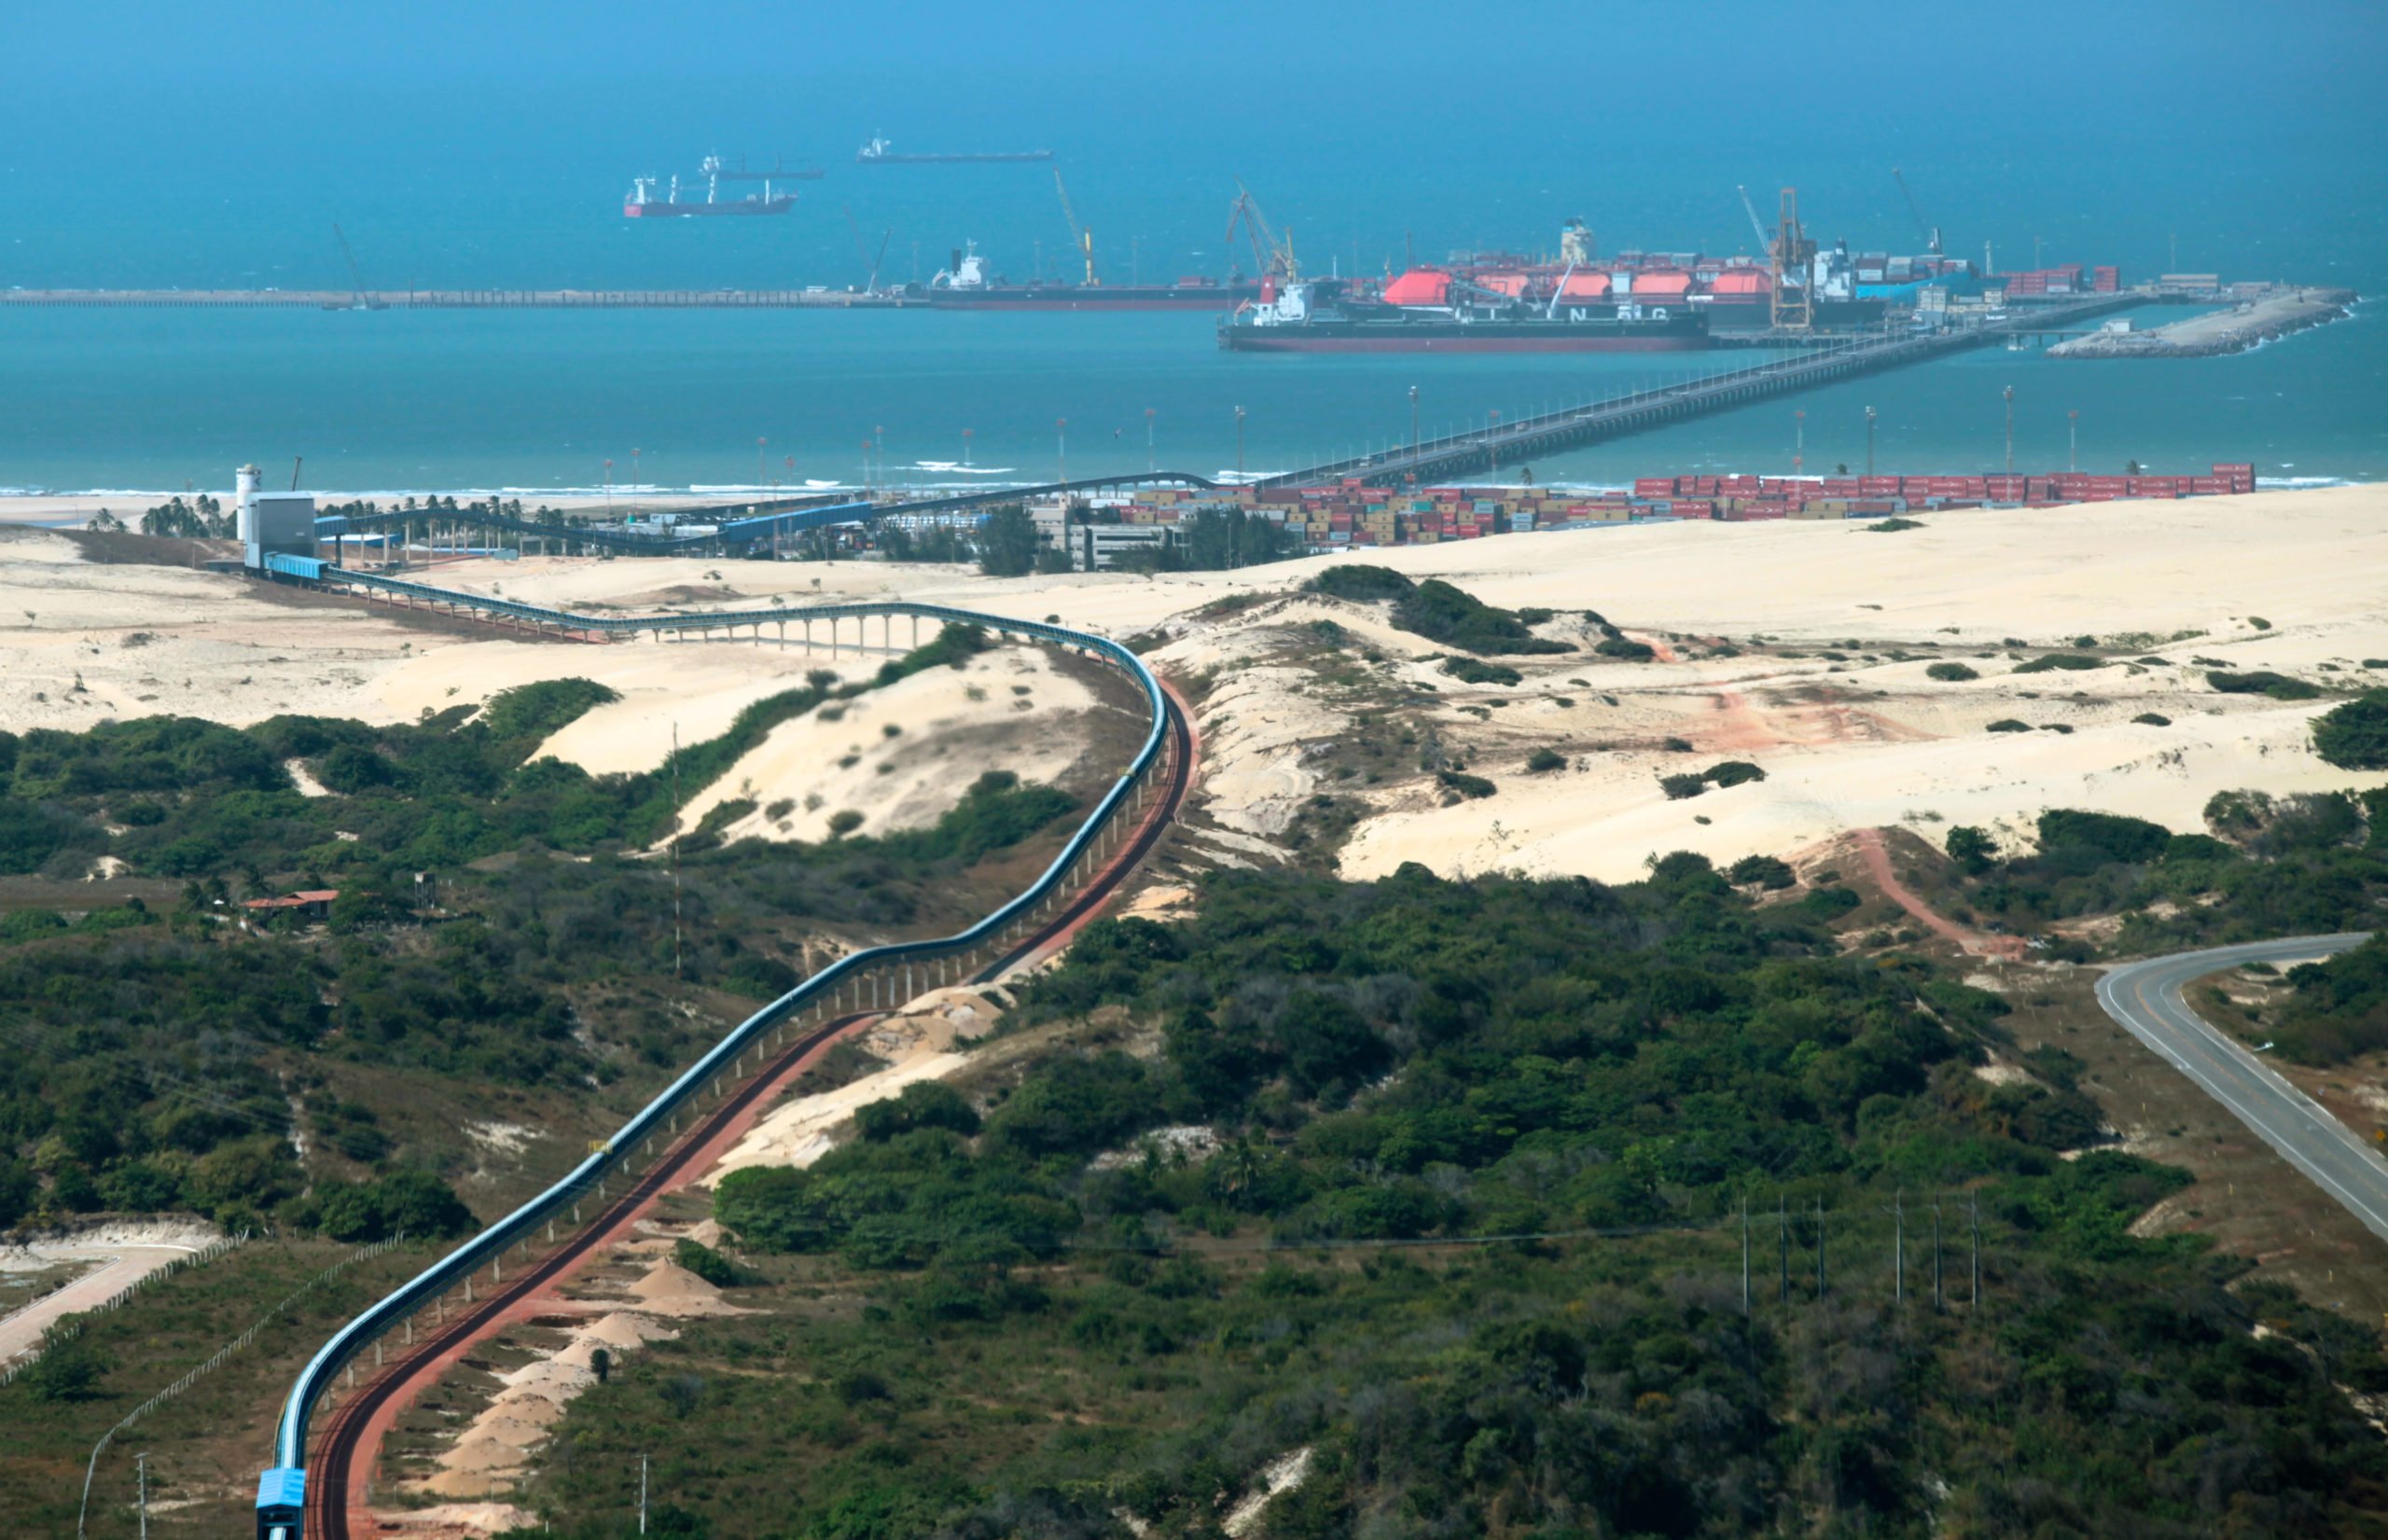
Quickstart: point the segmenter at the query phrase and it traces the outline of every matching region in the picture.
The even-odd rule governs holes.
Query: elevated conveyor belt
[[[1137,684],[1150,709],[1150,727],[1137,753],[1053,862],[1020,893],[973,925],[944,937],[863,949],[825,968],[741,1023],[555,1185],[488,1227],[343,1326],[314,1354],[288,1393],[277,1424],[273,1466],[261,1477],[257,1506],[259,1540],[301,1540],[307,1516],[325,1495],[307,1493],[306,1461],[311,1417],[345,1367],[386,1335],[484,1269],[497,1269],[507,1250],[576,1214],[578,1205],[678,1132],[679,1119],[715,1084],[740,1075],[804,1019],[851,1006],[894,1005],[924,987],[966,977],[972,966],[999,960],[1039,914],[1063,903],[1078,869],[1111,848],[1164,758],[1173,717],[1169,699],[1141,659],[1110,639],[1053,625],[943,606],[895,602],[700,616],[593,617],[352,573],[304,557],[267,557],[270,574],[284,581],[395,587],[450,604],[529,623],[565,626],[598,634],[701,631],[802,618],[908,617],[971,626],[1082,651],[1118,669]]]

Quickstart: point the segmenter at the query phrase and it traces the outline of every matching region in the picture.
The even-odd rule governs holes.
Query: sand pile
[[[655,1317],[735,1313],[712,1286],[668,1261],[659,1261],[628,1291],[634,1297],[577,1327],[562,1348],[500,1376],[501,1389],[460,1433],[455,1443],[438,1456],[437,1471],[414,1489],[437,1497],[479,1498],[511,1489],[526,1472],[535,1452],[544,1446],[573,1398],[597,1384],[592,1355],[601,1349],[616,1359],[650,1342],[677,1335]]]
[[[836,1132],[863,1106],[896,1095],[912,1082],[942,1078],[958,1071],[968,1060],[953,1045],[984,1034],[1003,1009],[982,988],[956,986],[923,992],[901,1010],[877,1020],[854,1043],[887,1066],[830,1091],[787,1100],[766,1113],[697,1185],[710,1186],[729,1172],[755,1166],[808,1166],[835,1145]]]

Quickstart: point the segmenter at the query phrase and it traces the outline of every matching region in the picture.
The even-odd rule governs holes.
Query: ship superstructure
[[[663,197],[657,197],[658,178],[636,177],[622,207],[625,217],[669,217],[776,215],[787,213],[798,200],[795,192],[775,192],[770,173],[762,175],[762,191],[742,197],[723,197],[720,187],[723,180],[746,178],[750,174],[727,169],[717,156],[706,156],[699,170],[703,181],[703,196],[699,199],[691,188],[685,197],[679,176],[669,177]]]

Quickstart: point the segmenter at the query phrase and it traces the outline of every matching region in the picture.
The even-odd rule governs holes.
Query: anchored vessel
[[[858,149],[855,159],[860,164],[909,164],[1050,161],[1054,157],[1048,149],[1013,152],[927,153],[898,153],[894,150],[893,142],[883,137],[875,136]]]
[[[1204,276],[1186,276],[1168,284],[1114,285],[1100,284],[1044,283],[1014,284],[989,272],[973,242],[951,254],[949,265],[933,276],[926,287],[931,305],[937,308],[1018,311],[1228,310],[1260,296],[1260,285],[1236,278],[1225,283]]]
[[[665,197],[656,198],[657,178],[636,178],[622,208],[625,217],[667,217],[778,215],[790,211],[797,200],[796,193],[773,191],[771,174],[728,171],[716,156],[707,156],[700,169],[704,180],[704,197],[684,196],[678,175],[670,177]],[[754,179],[758,173],[763,181],[762,192],[739,198],[722,198],[719,184],[725,179]]]
[[[1262,352],[1509,352],[1677,351],[1706,347],[1709,340],[1705,321],[1686,303],[1571,296],[1563,286],[1543,301],[1503,294],[1438,270],[1413,270],[1373,292],[1349,280],[1262,281],[1260,298],[1219,321],[1219,345],[1229,350]]]

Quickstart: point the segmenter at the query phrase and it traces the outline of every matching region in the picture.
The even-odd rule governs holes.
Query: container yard
[[[1094,518],[1127,527],[1154,527],[1156,534],[1125,544],[1168,544],[1167,530],[1204,510],[1232,509],[1282,525],[1307,552],[1430,544],[1525,532],[1599,528],[1661,520],[1876,520],[1915,512],[2057,506],[2138,499],[2168,500],[2255,492],[2253,462],[2214,463],[2205,474],[2103,476],[2068,471],[2041,474],[1945,474],[1786,478],[1737,473],[1638,477],[1628,489],[1460,486],[1402,489],[1354,478],[1304,486],[1145,489],[1088,508]],[[1057,526],[1062,510],[1057,503],[1047,513]]]

